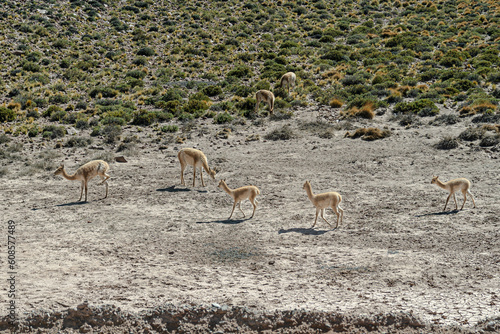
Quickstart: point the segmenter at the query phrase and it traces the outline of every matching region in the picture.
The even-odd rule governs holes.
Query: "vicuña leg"
[[[231,219],[232,215],[233,215],[236,204],[236,202],[234,202],[233,205],[232,211],[228,219]]]
[[[255,213],[258,202],[257,201],[255,198],[256,197],[250,199],[251,204],[252,202],[253,208],[253,212],[251,218],[253,218],[254,214]]]
[[[195,185],[196,171],[196,166],[193,166],[193,172],[194,170],[193,175],[193,188]]]
[[[241,202],[238,202],[238,207],[241,212],[242,212],[244,218],[245,217],[246,217],[245,213],[242,211],[241,206]]]
[[[109,176],[105,174],[103,174],[107,177],[102,176],[102,175],[100,176],[102,181],[100,184],[105,184],[106,188],[106,193],[104,198],[107,198],[108,194],[108,184],[107,180],[111,177]]]
[[[83,179],[81,182],[81,193],[80,197],[78,201],[81,201],[83,194],[84,186],[85,182]]]
[[[473,202],[474,209],[476,207],[474,198],[472,194],[468,189],[467,192],[470,196]]]
[[[325,209],[322,209],[321,212],[321,217],[330,227],[331,225],[324,217],[324,215]]]
[[[452,194],[451,192],[447,198],[444,209],[442,210],[445,211],[449,200],[452,195]]]
[[[337,217],[337,223],[335,228],[337,228],[339,225],[339,221],[341,224],[343,215],[343,209],[339,206],[337,207],[332,207],[332,209],[336,215]]]
[[[203,171],[201,166],[200,168],[200,173],[202,186],[205,187],[204,181],[203,178]]]
[[[314,228],[317,222],[318,215],[321,210],[322,209],[316,208],[316,214],[314,224],[310,227],[313,228]]]
[[[85,202],[87,202],[88,185],[88,180],[85,180]]]
[[[185,186],[184,176],[184,172],[186,165],[182,163],[182,160],[181,162],[181,185]]]

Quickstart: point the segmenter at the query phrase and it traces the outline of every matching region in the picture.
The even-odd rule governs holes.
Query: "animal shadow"
[[[417,215],[414,216],[416,217],[420,217],[433,216],[437,216],[448,215],[455,214],[459,213],[460,210],[455,209],[455,210],[448,211],[444,211],[429,213]]]
[[[291,228],[289,229],[280,229],[278,232],[278,234],[290,233],[292,232],[299,233],[306,235],[322,235],[330,231],[334,230],[336,229],[326,230],[316,230],[312,228]]]
[[[62,204],[55,205],[58,207],[73,206],[78,205],[82,205],[90,203],[87,201],[77,201],[73,202],[70,202]]]
[[[243,219],[226,219],[222,220],[206,221],[201,221],[195,222],[198,224],[211,224],[215,223],[222,224],[234,225],[242,223],[250,219],[251,218],[247,218]]]
[[[176,187],[175,185],[165,188],[161,188],[155,190],[157,191],[162,192],[172,192],[170,193],[183,192],[196,191],[200,193],[206,193],[209,191],[205,190],[201,190],[186,188],[181,187],[177,188]]]

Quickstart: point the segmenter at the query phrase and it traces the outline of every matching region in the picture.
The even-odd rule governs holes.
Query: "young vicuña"
[[[455,194],[456,192],[461,191],[464,197],[464,201],[460,210],[462,210],[464,206],[467,199],[467,194],[469,194],[472,199],[474,208],[476,207],[473,195],[470,191],[470,181],[465,178],[460,178],[454,179],[444,183],[438,179],[438,176],[433,176],[431,184],[435,184],[440,187],[450,192],[449,196],[447,198],[443,212],[446,208],[447,204],[451,196],[453,195],[454,201],[456,206],[456,210],[458,210],[457,202]]]
[[[245,186],[235,189],[230,189],[226,184],[225,180],[220,180],[218,187],[222,188],[225,191],[233,198],[234,202],[231,214],[228,219],[231,219],[233,213],[236,205],[236,203],[245,218],[245,215],[241,208],[241,201],[248,199],[253,206],[253,212],[251,218],[254,216],[256,208],[258,203],[255,197],[260,194],[260,190],[255,186],[251,185],[249,186]]]
[[[95,160],[87,163],[78,168],[73,175],[68,175],[64,168],[64,164],[61,164],[54,173],[54,175],[61,175],[65,178],[69,180],[81,180],[81,194],[79,200],[80,202],[83,194],[83,190],[85,187],[85,202],[87,201],[87,197],[88,181],[95,177],[99,175],[102,181],[100,184],[106,184],[106,194],[104,198],[107,198],[108,194],[108,184],[107,180],[111,177],[105,173],[110,169],[108,163],[102,160]]]
[[[339,224],[339,221],[342,222],[343,214],[343,210],[340,206],[342,199],[341,195],[336,192],[330,192],[318,194],[317,195],[313,194],[311,185],[310,181],[306,181],[303,186],[303,189],[305,189],[308,197],[312,203],[316,208],[316,217],[314,223],[311,228],[315,226],[317,221],[318,215],[321,211],[321,217],[327,224],[331,226],[331,224],[324,218],[324,214],[325,208],[331,207],[337,216],[337,223],[335,228],[337,228]]]

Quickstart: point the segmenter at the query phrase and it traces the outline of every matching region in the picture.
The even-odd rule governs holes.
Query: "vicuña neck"
[[[221,184],[223,189],[229,194],[233,193],[232,192],[232,190],[228,187],[226,183],[223,183]]]
[[[204,158],[202,161],[202,165],[206,172],[210,174],[210,169],[206,160]]]
[[[446,189],[446,187],[445,183],[444,183],[438,179],[436,180],[436,184],[440,187],[444,189]]]
[[[77,179],[76,174],[76,173],[71,175],[67,174],[67,173],[63,168],[62,173],[63,177],[69,180],[73,180]]]
[[[306,183],[305,188],[307,194],[310,199],[314,197],[314,194],[313,194],[311,185],[308,183]]]

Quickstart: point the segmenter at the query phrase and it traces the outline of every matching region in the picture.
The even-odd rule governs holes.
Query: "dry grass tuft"
[[[484,131],[493,131],[497,133],[500,133],[500,124],[486,124],[481,127]]]
[[[335,108],[341,108],[344,103],[340,99],[334,98],[329,102],[330,107]]]
[[[349,117],[354,117],[368,119],[372,119],[376,116],[374,111],[376,107],[374,103],[370,101],[368,101],[360,108],[355,107],[355,106],[346,111],[345,110],[344,116]]]
[[[372,128],[374,127],[370,128],[359,128],[353,133],[348,132],[343,136],[345,137],[354,139],[356,138],[360,138],[363,140],[369,141],[373,141],[378,139],[382,139],[390,136],[391,135],[391,131],[386,129],[382,130],[378,128]]]

